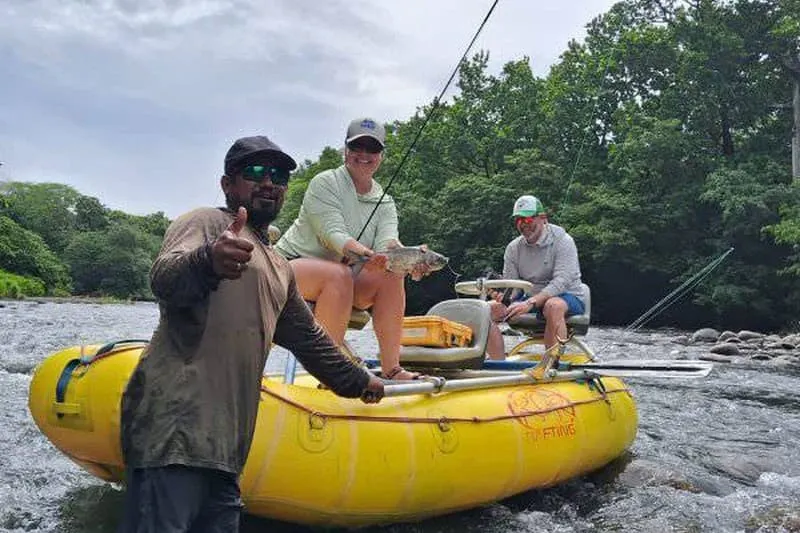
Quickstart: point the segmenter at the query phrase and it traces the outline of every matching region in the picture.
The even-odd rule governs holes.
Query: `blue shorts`
[[[563,293],[556,295],[565,301],[568,306],[566,316],[581,315],[585,313],[585,304],[576,296],[570,293]],[[541,318],[543,318],[541,314],[541,309],[536,308],[531,312],[536,314]],[[517,300],[523,300],[529,298],[531,295],[522,294]]]

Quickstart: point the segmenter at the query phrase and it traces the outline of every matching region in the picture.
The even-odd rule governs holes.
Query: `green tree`
[[[149,270],[160,244],[160,239],[132,225],[116,223],[104,231],[83,232],[76,235],[64,251],[73,276],[75,290],[78,294],[95,295],[109,295],[122,298],[153,298],[149,286]]]
[[[0,269],[15,274],[40,280],[44,285],[46,291],[51,294],[69,292],[71,288],[71,282],[67,268],[61,261],[48,247],[40,236],[24,228],[6,216],[0,216]]]
[[[39,235],[50,248],[57,254],[64,250],[76,228],[75,207],[81,195],[74,189],[68,185],[53,183],[38,183],[9,182],[0,184],[0,195],[5,197],[6,215],[23,227]]]

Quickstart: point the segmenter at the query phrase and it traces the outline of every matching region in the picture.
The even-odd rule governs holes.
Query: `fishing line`
[[[588,124],[579,146],[578,151],[564,195],[558,209],[558,213],[563,213],[564,209],[568,206],[569,193],[575,177],[580,161],[582,157],[587,140],[592,131],[592,124]],[[602,89],[603,89],[602,83],[606,78],[609,67],[609,63],[607,60],[601,78],[601,83],[596,94],[594,106],[591,112],[591,117],[596,121],[596,116],[600,106]]]
[[[658,302],[625,328],[625,332],[638,330],[651,320],[663,312],[699,284],[718,266],[723,262],[726,257],[735,250],[731,247],[689,279]]]
[[[628,334],[638,330],[687,294],[698,285],[730,255],[735,249],[731,247],[674,290],[667,295],[646,311],[624,329],[622,335],[616,340],[612,342],[619,342]],[[602,353],[613,343],[609,341],[594,352],[597,354]]]
[[[357,242],[362,237],[364,232],[381,204],[387,192],[394,182],[417,143],[424,129],[438,110],[441,105],[441,101],[445,93],[459,71],[461,66],[479,35],[488,21],[499,1],[495,0],[494,1],[464,52],[443,88],[435,99],[431,108],[417,132],[411,143],[407,148],[399,164],[393,173],[383,192],[364,225],[356,238]]]

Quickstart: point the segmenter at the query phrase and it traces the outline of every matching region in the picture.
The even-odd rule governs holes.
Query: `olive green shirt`
[[[239,235],[255,244],[251,259],[239,280],[220,280],[213,271],[210,254],[211,244],[233,221],[233,215],[228,210],[201,208],[179,217],[167,230],[161,251],[151,270],[151,285],[160,305],[160,322],[129,382],[122,401],[122,447],[127,467],[142,468],[177,464],[240,473],[246,460],[254,432],[263,370],[272,341],[292,351],[305,368],[336,393],[346,397],[359,397],[369,381],[368,374],[347,360],[317,324],[298,291],[290,265],[248,226]]]

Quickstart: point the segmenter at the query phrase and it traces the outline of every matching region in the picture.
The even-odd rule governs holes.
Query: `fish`
[[[386,270],[397,274],[410,275],[417,265],[427,265],[429,271],[431,272],[440,270],[448,264],[449,260],[448,258],[434,251],[423,248],[419,246],[400,246],[376,253],[376,255],[383,255],[387,257]],[[348,252],[345,256],[353,263],[366,263],[370,258],[366,256],[362,256]]]

